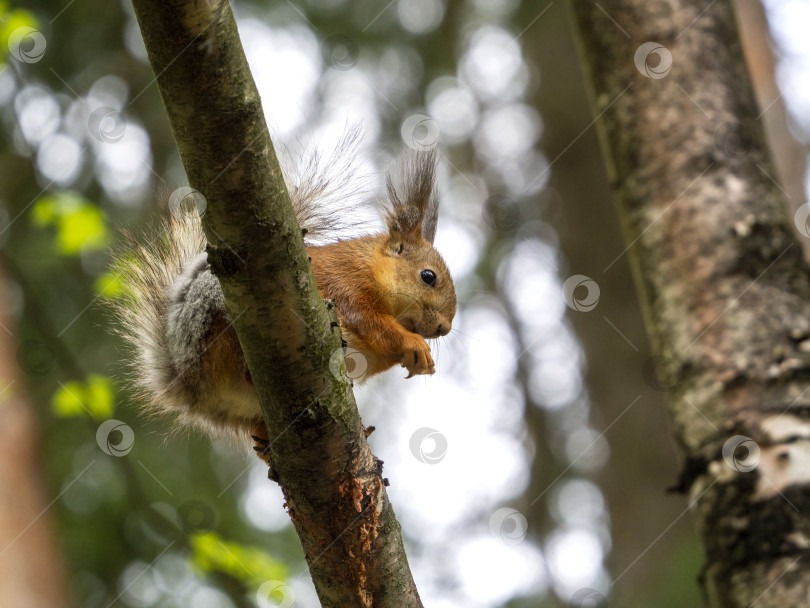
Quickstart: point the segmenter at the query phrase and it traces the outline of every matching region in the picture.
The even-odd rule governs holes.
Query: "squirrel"
[[[385,217],[389,231],[341,240],[336,237],[347,213],[357,209],[338,205],[350,196],[351,170],[332,178],[326,174],[317,154],[293,169],[282,168],[296,217],[305,239],[310,263],[321,297],[334,302],[342,335],[348,349],[358,352],[366,368],[360,382],[399,364],[408,371],[408,377],[434,373],[435,367],[427,340],[449,334],[457,307],[453,282],[443,258],[433,246],[438,214],[438,200],[435,184],[436,152],[429,150],[404,153],[397,171],[386,173],[387,203]],[[207,261],[206,241],[198,214],[175,208],[165,214],[151,239],[139,239],[126,232],[128,247],[117,256],[114,266],[123,285],[123,296],[113,303],[118,330],[132,351],[131,384],[147,415],[169,415],[176,423],[175,428],[199,427],[213,436],[253,436],[258,453],[266,459],[267,435],[257,395],[226,308],[222,290]],[[339,156],[352,155],[351,133],[337,148],[326,169],[347,163]],[[294,180],[296,170],[305,172]]]

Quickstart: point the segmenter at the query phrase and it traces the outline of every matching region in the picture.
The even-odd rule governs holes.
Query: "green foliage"
[[[243,582],[254,589],[258,589],[263,583],[269,580],[284,580],[288,574],[286,566],[257,547],[247,546],[231,541],[225,541],[217,534],[213,532],[206,532],[193,535],[189,540],[193,552],[192,557],[192,565],[204,573],[219,571]]]
[[[123,296],[127,291],[126,284],[122,279],[121,273],[113,269],[100,275],[96,280],[94,284],[94,289],[98,294],[107,298],[113,299]]]
[[[52,397],[52,410],[57,417],[64,418],[77,417],[86,414],[97,420],[106,420],[112,416],[114,409],[114,403],[112,383],[109,378],[99,375],[93,374],[88,377],[86,382],[73,381],[62,384]]]
[[[39,22],[35,16],[29,11],[22,9],[16,9],[10,10],[7,2],[0,0],[0,67],[3,63],[3,60],[8,53],[9,49],[9,38],[14,31],[22,27],[39,28]]]
[[[42,197],[35,204],[32,210],[32,222],[38,226],[54,226],[57,230],[56,249],[61,255],[72,256],[78,255],[83,250],[100,250],[105,248],[109,241],[109,235],[102,211],[93,203],[74,193],[66,192],[55,195]]]

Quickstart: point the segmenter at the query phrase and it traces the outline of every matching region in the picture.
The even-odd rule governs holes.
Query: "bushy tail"
[[[165,212],[158,225],[154,226],[141,237],[125,232],[127,247],[115,257],[113,271],[123,287],[122,296],[113,300],[113,308],[118,322],[117,331],[124,339],[130,351],[129,383],[148,415],[167,414],[175,403],[179,372],[172,357],[168,334],[168,308],[170,304],[169,290],[182,275],[184,268],[205,250],[206,241],[198,218]]]
[[[184,422],[204,424],[203,409],[209,409],[205,401],[212,398],[212,387],[206,384],[200,361],[192,359],[196,334],[203,335],[210,316],[224,312],[224,304],[218,282],[211,276],[202,277],[208,282],[205,289],[211,292],[205,304],[213,309],[193,311],[184,322],[189,334],[179,337],[171,319],[185,298],[190,282],[207,270],[205,255],[206,239],[197,213],[169,204],[162,212],[157,224],[138,236],[124,231],[128,244],[115,258],[113,270],[123,287],[123,295],[113,301],[118,333],[122,335],[130,350],[129,383],[147,415],[155,416],[167,414]],[[358,132],[355,128],[345,136],[332,154],[325,157],[314,151],[297,157],[283,151],[280,158],[295,214],[308,242],[318,244],[336,240],[344,229],[357,231],[359,222],[351,214],[351,206],[346,202],[357,198],[362,191],[357,185]]]
[[[286,146],[278,146],[278,156],[296,218],[300,226],[305,232],[305,240],[310,244],[325,244],[343,238],[355,237],[372,229],[371,223],[361,215],[364,200],[369,196],[368,179],[360,173],[360,146],[362,139],[359,128],[355,126],[344,135],[330,154],[324,155],[312,146],[303,153],[296,153]]]

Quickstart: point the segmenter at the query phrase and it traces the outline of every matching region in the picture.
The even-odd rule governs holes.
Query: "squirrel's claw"
[[[412,343],[407,346],[402,356],[402,366],[406,368],[409,373],[406,379],[418,375],[427,375],[435,373],[435,365],[430,352],[430,347],[420,335]]]
[[[268,478],[274,481],[278,482],[278,475],[272,461],[270,451],[270,442],[263,422],[258,422],[254,428],[254,434],[250,434],[256,445],[253,448],[259,458],[268,465]]]
[[[251,435],[252,439],[258,444],[265,447],[269,446],[269,441],[268,439],[259,437],[255,435]],[[259,448],[255,448],[253,449],[257,449]]]
[[[255,436],[252,436],[257,445],[253,446],[253,449],[257,455],[268,467],[268,477],[270,480],[278,482],[278,475],[273,464],[270,453],[269,445],[269,441]]]

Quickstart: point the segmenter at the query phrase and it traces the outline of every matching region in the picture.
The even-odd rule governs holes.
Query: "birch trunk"
[[[651,371],[669,387],[669,412],[675,436],[685,455],[681,489],[689,495],[705,550],[705,587],[713,607],[764,607],[807,606],[810,582],[810,422],[810,280],[799,244],[794,241],[780,186],[776,184],[729,1],[670,0],[666,2],[619,0],[598,5],[588,0],[572,0],[607,169],[629,247],[625,254],[632,266],[648,329],[657,355]],[[809,234],[801,216],[799,231]]]

